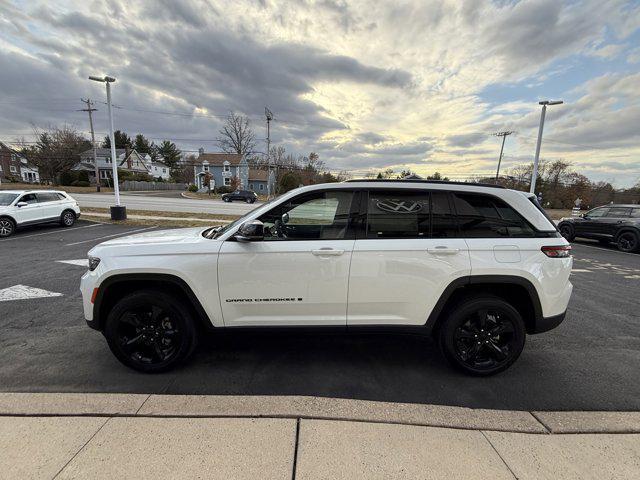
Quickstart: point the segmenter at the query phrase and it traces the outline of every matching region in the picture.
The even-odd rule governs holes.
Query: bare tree
[[[232,111],[227,118],[224,125],[219,132],[219,136],[216,140],[221,150],[227,153],[236,153],[245,155],[249,155],[255,151],[255,136],[250,124],[248,117],[237,115]]]
[[[92,147],[91,143],[72,127],[65,125],[60,128],[51,128],[47,131],[35,129],[38,139],[35,145],[24,148],[21,153],[33,164],[38,167],[41,179],[57,184],[62,174],[69,171],[80,161],[80,153]]]

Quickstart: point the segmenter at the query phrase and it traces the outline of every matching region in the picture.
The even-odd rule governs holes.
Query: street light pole
[[[112,166],[112,172],[115,200],[115,206],[110,207],[111,217],[112,220],[126,220],[126,207],[120,205],[120,199],[118,178],[116,148],[115,144],[114,127],[111,98],[111,91],[110,84],[116,81],[115,77],[106,76],[102,77],[90,76],[89,79],[100,82],[106,83],[106,91],[108,112],[110,127],[110,139]]]
[[[547,106],[550,105],[556,105],[561,104],[564,102],[560,100],[556,101],[540,101],[539,103],[542,107],[537,142],[532,175],[530,189],[530,193],[535,193],[535,187],[537,179],[538,168],[542,137]]]

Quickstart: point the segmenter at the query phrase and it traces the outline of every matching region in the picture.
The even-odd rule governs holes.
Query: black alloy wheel
[[[76,220],[76,216],[74,212],[70,211],[66,210],[68,211],[63,212],[61,216],[61,224],[66,227],[70,227],[73,226]]]
[[[453,311],[440,330],[440,344],[446,357],[456,366],[467,373],[480,376],[492,375],[506,369],[517,360],[524,347],[525,335],[524,321],[518,311],[502,299],[495,297],[476,297],[465,302]]]
[[[640,244],[639,240],[638,235],[631,231],[627,231],[620,234],[617,241],[617,245],[619,250],[623,252],[633,252],[637,251]]]
[[[11,219],[7,218],[0,218],[0,237],[8,237],[13,234],[15,230],[15,227],[14,223]]]
[[[192,352],[196,342],[194,325],[189,313],[179,301],[161,292],[144,291],[132,294],[117,303],[108,316],[105,335],[112,351],[121,362],[134,369],[150,373],[166,371],[188,357]]]
[[[566,224],[560,226],[559,230],[562,236],[568,241],[573,241],[575,237],[574,232],[573,226]]]

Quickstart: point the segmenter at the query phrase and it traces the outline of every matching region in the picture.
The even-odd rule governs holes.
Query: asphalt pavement
[[[181,212],[235,215],[243,215],[261,205],[262,203],[247,204],[242,202],[224,202],[219,199],[193,199],[181,197],[180,194],[172,191],[153,194],[147,192],[143,194],[130,192],[120,194],[121,204],[132,210],[144,210],[164,212]],[[78,201],[81,208],[108,208],[114,204],[114,197],[112,193],[97,193],[87,194],[75,193],[71,195]]]
[[[244,331],[218,333],[205,338],[191,362],[166,374],[146,375],[131,371],[115,360],[101,334],[84,325],[78,281],[86,268],[81,264],[90,248],[103,240],[154,227],[96,224],[80,221],[73,228],[45,227],[24,230],[9,239],[0,240],[0,352],[0,390],[18,392],[100,392],[239,395],[305,395],[516,410],[640,410],[640,320],[638,297],[640,282],[640,256],[588,243],[574,245],[573,295],[566,320],[556,330],[528,338],[522,357],[508,371],[490,378],[471,378],[451,369],[438,352],[432,339],[415,335],[365,334],[257,334]]]

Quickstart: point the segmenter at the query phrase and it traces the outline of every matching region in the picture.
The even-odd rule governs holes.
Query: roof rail
[[[471,182],[453,181],[437,180],[415,179],[350,179],[345,182],[364,182],[379,183],[402,182],[416,183],[435,184],[463,185],[468,186],[472,186],[487,187],[504,189],[507,188],[501,185],[483,183]]]

